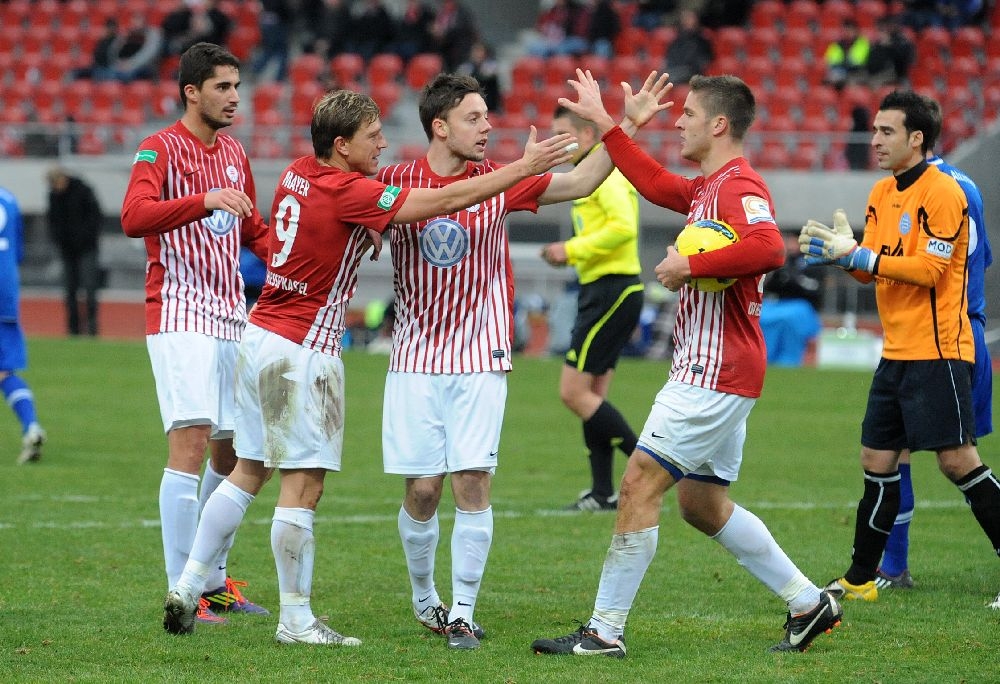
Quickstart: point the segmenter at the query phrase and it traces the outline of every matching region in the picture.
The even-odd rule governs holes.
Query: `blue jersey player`
[[[972,384],[975,419],[975,436],[979,438],[992,433],[992,364],[985,338],[986,315],[985,271],[992,263],[992,254],[984,219],[983,201],[979,188],[965,173],[947,163],[938,156],[928,151],[928,162],[955,178],[966,195],[969,207],[968,306],[968,315],[972,326],[975,345],[975,359]],[[899,512],[887,542],[880,568],[877,573],[876,584],[879,588],[912,588],[913,582],[908,566],[909,525],[914,511],[914,501],[909,454],[904,452],[899,464],[901,498]],[[990,607],[1000,610],[1000,594]],[[936,122],[940,128],[940,111],[935,102]]]
[[[20,464],[36,461],[40,458],[42,445],[46,438],[46,434],[38,422],[32,392],[24,379],[18,376],[16,371],[26,368],[27,356],[25,340],[19,321],[19,266],[23,257],[23,228],[21,212],[14,196],[6,189],[0,187],[0,391],[20,422],[22,430],[22,449],[18,459]]]

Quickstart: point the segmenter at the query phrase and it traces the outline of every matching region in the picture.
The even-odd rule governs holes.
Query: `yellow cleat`
[[[832,581],[823,588],[836,598],[840,600],[858,600],[870,602],[875,602],[878,598],[878,589],[874,580],[858,585],[854,585],[846,581],[847,580],[842,577]]]

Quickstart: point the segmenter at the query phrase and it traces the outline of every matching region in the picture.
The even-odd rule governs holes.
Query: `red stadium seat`
[[[8,2],[0,3],[0,26],[18,28],[29,21],[32,13],[34,3],[29,0],[9,0]]]
[[[752,38],[745,44],[745,52],[748,58],[757,57],[763,57],[771,59],[780,53],[782,39],[782,35],[778,28],[772,27],[763,27],[755,29]]]
[[[766,141],[760,151],[753,155],[751,161],[755,168],[782,169],[790,168],[791,156],[782,141]]]
[[[663,26],[649,32],[647,38],[644,42],[644,51],[648,59],[653,59],[661,62],[664,60],[667,48],[673,41],[676,36],[676,29],[672,27],[667,27]]]
[[[105,142],[102,136],[98,133],[94,131],[85,131],[80,137],[77,144],[77,152],[82,155],[101,155],[105,154],[106,148]]]
[[[178,117],[182,110],[180,96],[180,91],[176,83],[165,81],[161,81],[156,87],[156,91],[151,106],[154,116],[161,118],[171,118]]]
[[[985,61],[986,41],[982,29],[974,26],[965,26],[957,29],[953,32],[950,47],[952,58],[971,58],[979,62]]]
[[[882,0],[858,0],[855,5],[855,10],[852,16],[863,31],[870,31],[874,30],[878,21],[886,15],[888,10],[887,3]]]
[[[326,89],[323,85],[313,82],[307,82],[298,85],[294,89],[291,98],[291,107],[292,123],[296,125],[306,125],[310,123],[312,119],[312,113],[314,105],[325,93]]]
[[[804,140],[800,139],[794,146],[791,152],[790,164],[791,168],[798,170],[818,170],[822,167],[823,159],[823,153],[818,143],[810,140]]]
[[[280,83],[261,83],[255,86],[251,99],[255,120],[261,121],[260,116],[267,112],[272,112],[279,113],[285,110],[284,104],[286,99],[287,89],[285,85]],[[309,81],[301,81],[304,83]]]
[[[783,24],[785,11],[785,7],[783,3],[778,0],[759,0],[753,3],[749,21],[754,31],[763,28],[774,28]]]
[[[616,37],[614,43],[614,50],[616,58],[635,55],[641,52],[648,38],[647,32],[636,26],[624,25]]]
[[[345,87],[346,84],[356,82],[360,80],[364,73],[365,66],[363,58],[359,54],[351,53],[341,53],[333,57],[330,62],[330,70],[336,82],[338,87]]]
[[[514,63],[511,73],[511,88],[514,91],[527,90],[534,90],[542,85],[545,66],[545,62],[543,58],[535,56],[526,55],[521,57]]]
[[[819,5],[813,0],[793,0],[788,5],[784,14],[784,24],[786,29],[795,28],[802,28],[811,30],[818,25],[820,10]]]
[[[395,106],[401,97],[402,91],[401,86],[393,82],[385,82],[370,88],[370,95],[379,107],[381,111],[381,118],[388,118],[392,113]]]
[[[61,4],[56,0],[37,0],[32,3],[31,11],[27,18],[30,27],[42,27],[48,29],[53,29],[58,26],[62,8]]]
[[[805,88],[808,82],[809,67],[803,58],[797,55],[789,55],[774,63],[773,81],[776,88],[793,88],[805,94]]]
[[[386,84],[396,84],[403,72],[403,61],[398,55],[391,53],[381,53],[373,56],[368,65],[366,72],[366,79],[370,86],[374,88]]]
[[[93,85],[91,81],[87,80],[76,80],[65,86],[62,94],[64,111],[76,117],[80,113],[90,106],[93,95]]]
[[[568,87],[566,83],[567,79],[575,79],[575,69],[579,66],[586,66],[585,64],[581,64],[577,58],[564,55],[556,55],[548,58],[545,63],[544,80],[546,88],[552,88],[561,90]]]
[[[293,85],[309,81],[319,81],[324,76],[328,68],[328,62],[322,57],[315,54],[305,53],[294,58],[289,65],[288,73],[289,79]]]
[[[422,53],[413,56],[410,60],[406,67],[405,78],[407,85],[413,90],[420,90],[443,70],[443,60],[441,56],[435,53]]]

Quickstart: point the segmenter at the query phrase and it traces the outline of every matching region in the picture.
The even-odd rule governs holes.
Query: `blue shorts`
[[[0,325],[0,370],[7,371],[21,370],[27,368],[27,354],[25,338],[19,323],[15,321],[2,321]]]
[[[875,372],[868,398],[867,410],[862,425],[861,443],[864,447],[879,450],[937,451],[970,443],[975,444],[971,383],[973,364],[963,361],[945,359],[900,361],[882,358]]]
[[[972,398],[975,417],[975,437],[982,437],[989,434],[993,431],[992,422],[992,363],[985,337],[985,327],[981,320],[971,318],[975,347],[975,362],[972,379]]]

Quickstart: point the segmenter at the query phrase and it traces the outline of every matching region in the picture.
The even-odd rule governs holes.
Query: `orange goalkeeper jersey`
[[[894,360],[958,359],[974,362],[973,338],[967,313],[968,204],[963,191],[955,180],[935,167],[922,163],[918,168],[878,181],[871,191],[862,245],[879,255],[875,273],[877,305],[885,336],[882,357]],[[870,280],[870,275],[857,273],[857,280]]]

